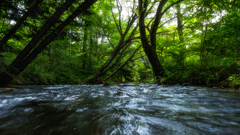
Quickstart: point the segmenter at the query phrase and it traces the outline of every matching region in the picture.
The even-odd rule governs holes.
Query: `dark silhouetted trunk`
[[[165,13],[173,6],[179,3],[184,0],[179,0],[171,4],[163,10],[163,8],[168,1],[169,0],[161,0],[158,5],[156,13],[153,19],[153,21],[150,30],[150,42],[148,41],[148,37],[146,34],[146,27],[144,19],[147,13],[146,10],[149,4],[149,0],[138,0],[139,15],[139,26],[141,41],[143,48],[149,60],[150,64],[151,64],[156,78],[157,84],[160,84],[160,78],[164,75],[164,71],[162,66],[158,58],[156,51],[156,34],[159,27],[160,22],[163,15]]]
[[[28,55],[37,44],[49,30],[55,23],[64,12],[65,11],[70,7],[75,0],[68,0],[60,7],[56,10],[56,11],[47,21],[38,32],[34,35],[32,39],[28,44],[20,53],[17,57],[11,64],[12,67],[18,67],[22,62]]]
[[[30,14],[37,8],[39,4],[41,4],[43,0],[37,0],[32,7],[28,9],[28,10],[18,21],[13,27],[4,37],[0,42],[0,50],[6,42],[13,36],[21,25],[22,25],[29,15]]]
[[[63,29],[65,27],[76,17],[80,14],[86,11],[90,6],[94,4],[97,0],[86,0],[63,22],[50,34],[43,40],[41,42],[20,64],[16,67],[9,66],[9,67],[7,70],[0,74],[0,85],[5,85],[9,83],[9,82],[14,79],[10,76],[12,75],[16,75],[15,76],[22,72],[37,56],[39,53],[43,51],[45,47],[53,41]]]
[[[144,18],[145,18],[146,11],[142,9],[147,9],[148,3],[148,1],[146,0],[142,4],[142,0],[139,0],[139,14],[140,12],[139,21],[139,26],[141,41],[143,48],[152,66],[154,73],[155,74],[157,83],[160,84],[160,78],[164,75],[164,71],[160,62],[157,55],[156,50],[156,33],[158,26],[159,23],[162,16],[161,12],[164,5],[167,1],[168,0],[165,0],[161,1],[158,7],[156,17],[150,31],[150,44],[148,41],[146,33],[145,24]]]

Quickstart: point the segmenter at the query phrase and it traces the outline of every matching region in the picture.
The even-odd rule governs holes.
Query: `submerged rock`
[[[131,83],[122,83],[119,85],[124,86],[139,86],[139,83],[133,83],[135,82]]]
[[[192,84],[190,83],[184,83],[180,86],[190,86]]]
[[[114,83],[110,84],[108,83],[104,83],[103,87],[118,86],[121,86],[120,83]]]
[[[15,88],[0,88],[0,93],[7,92],[9,92],[13,90]]]

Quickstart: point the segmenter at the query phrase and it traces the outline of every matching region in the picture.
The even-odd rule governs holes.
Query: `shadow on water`
[[[206,134],[240,134],[240,100],[238,91],[222,89],[215,89],[203,87],[187,86],[172,86],[166,87],[160,86],[156,86],[152,84],[143,84],[139,86],[126,85],[122,87],[117,86],[103,87],[100,85],[67,85],[45,86],[16,86],[12,92],[4,93],[0,94],[0,135],[19,134],[41,135],[60,134],[73,134],[88,135],[111,134],[118,135],[122,134],[145,135],[157,134],[162,135],[170,134],[183,135],[187,134],[191,135]]]

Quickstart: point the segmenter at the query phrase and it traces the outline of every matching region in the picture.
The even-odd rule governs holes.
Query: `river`
[[[124,86],[118,86],[102,87],[102,85],[68,85],[24,86],[12,86],[16,89],[10,92],[0,93],[0,134],[3,135],[54,135],[189,135],[215,134],[222,135],[228,134],[231,135],[240,135],[240,94],[239,90],[234,90],[211,88],[196,86],[181,86],[177,85],[169,86],[158,86],[154,84],[140,84],[140,86],[132,86],[129,84],[123,84]]]

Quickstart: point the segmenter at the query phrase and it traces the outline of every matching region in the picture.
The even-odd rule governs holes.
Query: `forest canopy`
[[[187,82],[196,85],[203,85],[223,87],[240,87],[240,81],[240,2],[236,0],[83,0],[79,1],[75,0],[0,0],[0,85],[13,84],[78,84],[87,83],[89,84],[121,82],[152,82],[160,84],[181,84]]]

